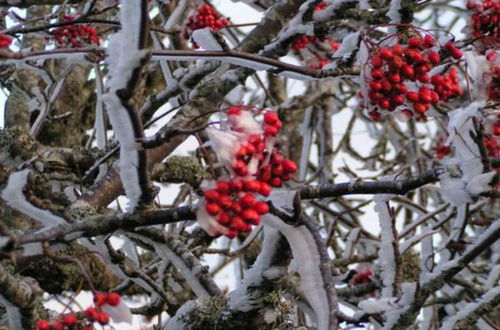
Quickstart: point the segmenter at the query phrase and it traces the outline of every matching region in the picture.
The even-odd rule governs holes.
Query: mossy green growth
[[[208,173],[204,169],[202,165],[197,158],[190,156],[172,156],[163,163],[156,165],[153,170],[152,179],[160,182],[179,183],[187,183],[194,187],[198,187],[205,178],[209,177]]]
[[[20,157],[23,161],[24,160],[30,159],[39,147],[38,142],[26,132],[21,129],[17,127],[9,127],[0,131],[0,151],[6,152],[12,158]]]

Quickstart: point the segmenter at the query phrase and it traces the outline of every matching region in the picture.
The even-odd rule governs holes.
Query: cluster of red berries
[[[5,48],[9,47],[12,42],[13,38],[11,37],[0,33],[0,48]]]
[[[340,45],[336,42],[328,37],[321,37],[304,35],[299,37],[293,42],[292,49],[299,54],[301,60],[305,61],[308,68],[316,70],[322,69],[326,65],[330,63],[328,59],[333,53],[339,49]],[[323,1],[315,7],[314,11],[320,11],[326,8],[327,4]]]
[[[234,150],[230,160],[231,178],[227,180],[217,180],[215,188],[204,190],[204,207],[209,216],[214,218],[222,228],[216,234],[223,234],[230,238],[234,238],[241,232],[251,232],[251,226],[260,224],[260,216],[270,212],[267,202],[256,199],[258,195],[266,197],[270,195],[272,187],[280,187],[284,181],[290,180],[297,167],[293,161],[283,158],[275,147],[275,137],[279,132],[282,126],[282,122],[274,111],[268,110],[264,112],[262,123],[259,125],[253,118],[251,107],[233,106],[227,110],[228,120],[228,128],[231,133],[238,137],[238,145]]]
[[[184,38],[189,39],[192,32],[196,30],[201,29],[208,27],[212,30],[217,32],[218,31],[229,24],[229,21],[221,16],[213,7],[207,4],[204,4],[198,8],[196,12],[192,15],[188,16],[187,20],[185,24],[184,33]],[[197,44],[193,45],[197,48]]]
[[[120,304],[121,298],[119,294],[114,292],[112,293],[96,293],[94,296],[94,302],[97,307],[90,307],[81,313],[61,315],[53,322],[49,322],[48,320],[44,319],[39,320],[36,325],[38,330],[55,330],[74,329],[89,330],[94,329],[93,324],[95,321],[101,325],[105,325],[109,323],[110,319],[109,314],[100,309],[106,304],[110,306],[115,307]]]
[[[487,151],[489,156],[495,158],[500,158],[500,114],[497,114],[493,120],[491,126],[487,127],[487,131],[483,139],[483,143]]]
[[[490,51],[486,53],[486,58],[489,68],[488,72],[482,78],[488,82],[487,89],[487,94],[489,99],[493,101],[500,101],[500,51]]]
[[[77,47],[81,47],[86,44],[99,43],[100,38],[96,31],[92,26],[84,24],[72,24],[68,25],[65,25],[58,27],[51,32],[53,38],[59,46]],[[75,20],[76,17],[72,15],[65,15],[62,20],[64,22],[69,22]]]
[[[471,31],[472,36],[476,38],[481,37],[478,41],[481,46],[485,46],[487,48],[491,45],[499,44],[500,40],[500,2],[497,0],[468,0],[466,8],[475,12],[471,16],[472,24],[468,27]]]
[[[447,101],[451,97],[463,94],[458,83],[457,70],[452,68],[448,74],[442,75],[437,74],[430,76],[429,72],[436,66],[441,63],[441,55],[446,54],[457,60],[462,57],[462,53],[453,42],[447,42],[440,54],[437,50],[435,38],[427,33],[423,38],[419,37],[413,37],[409,39],[406,46],[399,44],[389,47],[373,48],[368,66],[372,69],[368,76],[368,100],[373,107],[369,113],[373,120],[379,120],[383,111],[392,112],[398,108],[406,118],[411,118],[415,114],[422,118],[429,109],[431,104]]]

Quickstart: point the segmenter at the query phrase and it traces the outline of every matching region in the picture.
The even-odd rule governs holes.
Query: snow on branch
[[[278,230],[285,236],[291,248],[295,263],[298,267],[298,272],[300,276],[300,284],[303,292],[307,300],[311,306],[315,314],[318,329],[336,329],[338,321],[336,315],[338,309],[337,304],[337,298],[330,266],[330,261],[322,238],[317,230],[304,215],[300,215],[300,223],[296,226],[287,224],[282,218],[291,218],[288,214],[281,209],[272,207],[272,214],[267,214],[262,217],[262,221],[265,226],[269,226]],[[280,214],[279,218],[276,214]]]
[[[491,185],[496,172],[483,173],[484,170],[480,149],[474,138],[476,131],[473,121],[478,120],[482,117],[481,110],[485,105],[484,100],[471,103],[467,108],[460,108],[449,113],[449,123],[447,128],[449,136],[446,142],[454,148],[454,157],[445,162],[445,167],[439,172],[439,179],[443,196],[456,206],[471,202],[482,193],[492,189]]]
[[[2,192],[2,197],[8,205],[31,218],[41,223],[45,227],[51,227],[65,223],[64,219],[54,214],[47,210],[40,209],[29,202],[23,192],[24,189],[28,182],[28,178],[30,173],[30,169],[26,169],[10,174],[7,185]]]
[[[494,310],[500,303],[500,286],[496,286],[488,291],[475,301],[463,306],[455,315],[445,319],[440,329],[441,330],[461,329],[467,327],[473,328],[475,323],[481,316]]]
[[[324,79],[328,78],[346,76],[353,76],[359,74],[358,68],[342,68],[323,70],[313,70],[280,61],[270,58],[254,54],[230,50],[222,51],[202,51],[180,50],[162,50],[152,52],[152,60],[169,60],[176,61],[197,60],[202,59],[219,61],[243,67],[257,71],[266,71],[290,78],[301,80]]]
[[[108,49],[110,78],[105,87],[107,92],[103,96],[109,118],[114,130],[115,135],[120,144],[120,157],[119,164],[121,180],[129,201],[129,211],[133,211],[139,202],[149,203],[153,198],[148,175],[146,152],[140,148],[136,140],[144,138],[143,127],[139,116],[131,103],[131,99],[143,65],[148,58],[148,52],[144,50],[148,17],[147,2],[140,0],[131,0],[122,2],[120,13],[121,30],[110,37]]]
[[[395,220],[390,212],[388,201],[390,200],[390,197],[383,195],[378,195],[374,197],[375,206],[374,208],[377,213],[379,218],[381,237],[379,252],[379,259],[381,263],[381,276],[383,284],[381,295],[386,298],[398,296],[399,291],[399,278],[401,259],[399,251],[397,233],[395,227]]]

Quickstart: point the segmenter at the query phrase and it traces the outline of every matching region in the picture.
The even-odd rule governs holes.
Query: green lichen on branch
[[[14,159],[18,158],[21,160],[25,160],[30,159],[33,155],[39,148],[39,143],[31,136],[25,131],[19,128],[15,127],[11,127],[1,130],[0,131],[0,162],[5,161],[4,157],[6,157],[1,154],[6,153],[7,157]]]
[[[208,173],[204,169],[202,165],[197,158],[188,156],[172,156],[162,163],[155,165],[152,172],[152,179],[159,182],[178,183],[187,183],[194,187],[198,187],[204,179],[208,177]]]
[[[63,262],[44,257],[37,256],[31,259],[27,258],[18,265],[18,271],[23,275],[35,277],[41,288],[48,293],[59,294],[65,291],[76,291],[81,288],[84,289],[90,289],[84,280],[81,269],[73,263]],[[70,256],[78,259],[83,265],[90,276],[95,287],[100,291],[109,291],[120,282],[111,272],[109,268],[96,257],[96,254],[77,244],[72,244],[61,252],[61,255]]]

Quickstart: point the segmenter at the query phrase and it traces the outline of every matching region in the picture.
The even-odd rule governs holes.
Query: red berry
[[[419,99],[419,94],[415,92],[409,92],[406,94],[406,98],[410,101],[413,102],[417,102]]]
[[[402,55],[404,51],[403,47],[399,44],[397,44],[393,46],[392,50],[393,54],[398,55]]]
[[[404,103],[404,99],[403,95],[399,94],[395,95],[393,95],[392,100],[394,104],[398,105],[402,105]]]
[[[269,111],[264,114],[264,122],[269,125],[275,125],[279,120],[278,116],[275,112],[271,111]]]
[[[419,102],[418,102],[414,104],[414,108],[417,113],[422,114],[426,112],[428,108],[427,108],[426,104]]]
[[[384,76],[382,71],[378,69],[373,69],[371,72],[371,74],[372,78],[377,80],[383,78],[383,76]]]
[[[92,321],[96,320],[98,311],[93,307],[89,307],[83,313],[86,318]]]
[[[444,83],[444,79],[443,76],[439,75],[433,75],[431,78],[431,83],[434,85],[442,85]]]
[[[392,58],[393,56],[393,55],[392,51],[388,48],[381,48],[379,51],[380,57],[383,59],[388,60]]]
[[[262,201],[260,201],[255,203],[254,208],[258,214],[263,215],[261,214],[265,214],[269,212],[269,207],[267,203]]]
[[[389,99],[385,98],[381,99],[378,103],[379,107],[386,110],[389,109],[390,105],[390,103]]]
[[[220,224],[225,225],[230,222],[230,217],[226,212],[222,211],[221,210],[217,218],[217,219]]]
[[[245,208],[249,208],[253,206],[256,201],[256,200],[253,194],[246,193],[242,198],[241,196],[240,202],[244,209]]]
[[[258,225],[260,221],[260,218],[257,212],[253,209],[246,209],[241,213],[241,217],[247,222],[254,225]]]
[[[432,51],[427,54],[427,56],[429,61],[434,64],[438,64],[440,62],[440,58],[439,53],[435,52],[436,51]]]
[[[421,48],[423,43],[423,40],[421,38],[417,37],[413,37],[409,39],[408,42],[409,47],[416,48]]]
[[[282,183],[281,179],[277,177],[274,178],[270,181],[270,185],[274,187],[281,187]]]
[[[426,48],[430,48],[434,46],[435,45],[435,41],[433,37],[431,35],[427,34],[424,36],[423,43]]]
[[[282,163],[281,165],[283,166],[283,170],[288,173],[295,173],[297,170],[297,166],[294,161],[287,159],[285,159]]]
[[[267,136],[274,136],[278,134],[278,129],[274,126],[267,126],[264,130],[264,135]]]
[[[216,190],[212,189],[211,190],[207,190],[204,192],[204,196],[206,200],[211,201],[215,201],[219,200],[220,196],[218,192]]]
[[[407,64],[404,64],[401,70],[401,74],[406,77],[412,77],[414,74],[415,73],[413,67]]]
[[[113,293],[109,293],[107,299],[107,304],[114,307],[119,305],[121,300],[121,298],[119,294],[115,292],[111,292]]]
[[[77,315],[66,315],[63,320],[65,326],[71,326],[77,323],[78,320],[76,316]]]
[[[229,184],[227,182],[219,181],[216,184],[217,189],[219,193],[225,193],[225,194],[229,193]]]
[[[107,295],[108,294],[99,292],[94,295],[94,302],[97,306],[101,307],[106,304],[107,296]]]
[[[258,192],[260,188],[260,182],[257,180],[248,180],[244,182],[245,189],[248,191],[253,192]]]
[[[36,325],[38,330],[48,330],[49,328],[49,322],[47,320],[43,319],[42,319],[38,321]]]
[[[220,209],[219,205],[214,203],[207,203],[205,207],[206,211],[211,215],[215,215],[219,213]]]
[[[229,229],[226,233],[225,236],[229,238],[230,239],[232,239],[236,237],[238,233],[237,232],[237,231]]]
[[[371,58],[371,62],[374,67],[377,68],[381,67],[383,63],[382,58],[379,56],[374,56]]]
[[[109,315],[107,313],[103,312],[98,312],[98,314],[96,320],[102,325],[108,324],[109,322]]]
[[[271,191],[271,186],[268,184],[264,182],[261,182],[260,185],[259,190],[259,194],[260,194],[267,197],[268,196],[270,195]]]

